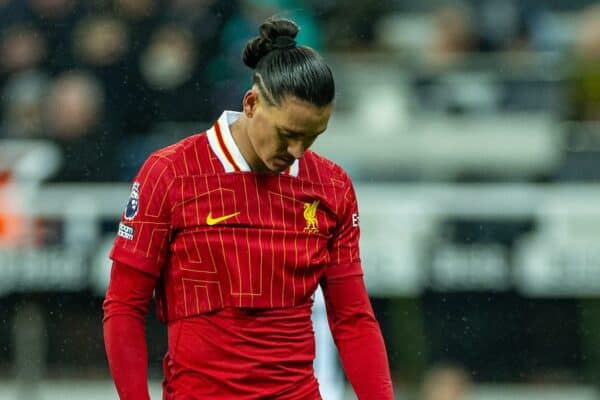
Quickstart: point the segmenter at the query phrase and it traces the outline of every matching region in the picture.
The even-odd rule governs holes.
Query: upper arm
[[[156,156],[151,156],[144,164],[133,181],[131,193],[125,210],[120,221],[117,235],[110,256],[113,260],[158,277],[168,251],[168,244],[171,234],[171,205],[169,199],[169,193],[175,174],[172,164],[163,158]]]
[[[360,260],[359,242],[360,236],[358,203],[353,185],[349,177],[344,173],[342,177],[342,184],[335,194],[338,202],[338,222],[329,246],[330,258],[330,265],[327,267],[324,278],[327,280],[342,276],[362,276],[362,270]]]

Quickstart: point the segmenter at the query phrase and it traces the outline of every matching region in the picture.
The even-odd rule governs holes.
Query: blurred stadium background
[[[104,355],[101,328],[101,305],[110,267],[107,255],[135,172],[150,151],[207,128],[223,109],[237,109],[250,79],[239,58],[242,47],[266,16],[276,14],[294,19],[303,27],[298,41],[321,51],[334,68],[338,87],[337,106],[328,131],[315,145],[315,149],[343,165],[355,180],[361,209],[362,253],[367,283],[387,344],[397,395],[403,399],[444,400],[557,399],[584,400],[600,398],[600,75],[600,4],[587,0],[473,0],[469,1],[349,0],[0,0],[0,399],[116,399]],[[157,399],[165,333],[152,314],[148,319],[150,374]]]

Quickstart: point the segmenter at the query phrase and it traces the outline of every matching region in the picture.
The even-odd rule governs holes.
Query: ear
[[[255,113],[256,109],[258,106],[260,100],[258,92],[254,88],[249,90],[245,94],[243,98],[243,112],[248,118],[252,118]]]

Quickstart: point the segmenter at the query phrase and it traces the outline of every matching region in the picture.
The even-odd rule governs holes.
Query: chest
[[[281,232],[304,236],[318,236],[322,238],[332,237],[336,227],[340,210],[340,191],[333,185],[309,182],[292,177],[241,173],[205,176],[189,176],[177,179],[170,194],[172,222],[172,226],[175,232],[215,230],[222,231],[239,228],[247,230]]]

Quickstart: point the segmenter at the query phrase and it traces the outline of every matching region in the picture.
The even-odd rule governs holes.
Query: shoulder
[[[173,176],[181,176],[200,173],[202,168],[203,161],[207,156],[208,142],[205,132],[189,136],[175,143],[157,150],[150,154],[145,163],[152,163],[167,167],[172,170]]]
[[[337,186],[345,186],[352,185],[351,179],[346,171],[341,166],[325,157],[318,154],[311,150],[307,150],[303,156],[306,176],[309,179],[314,180],[316,176],[325,183],[327,182]]]

